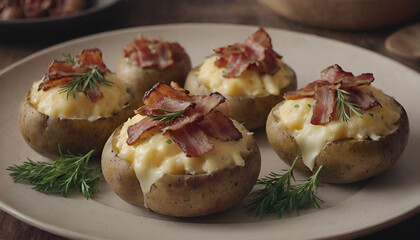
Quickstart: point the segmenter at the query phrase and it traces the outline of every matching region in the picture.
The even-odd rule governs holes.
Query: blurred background
[[[89,8],[72,15],[61,17],[48,17],[33,19],[0,20],[0,70],[13,63],[33,53],[55,44],[83,36],[116,29],[159,24],[200,22],[217,23],[233,23],[285,29],[317,35],[337,40],[362,47],[393,59],[415,70],[420,73],[420,0],[258,0],[168,0],[150,1],[128,0],[88,0]],[[0,212],[0,239],[63,239],[30,226],[1,211]],[[418,214],[403,222],[360,239],[417,239],[420,234],[420,217]],[[0,10],[2,5],[7,1],[0,1]]]

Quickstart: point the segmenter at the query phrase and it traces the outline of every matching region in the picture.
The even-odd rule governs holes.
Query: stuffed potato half
[[[133,163],[119,157],[116,147],[117,135],[118,137],[121,126],[112,135],[108,140],[104,148],[102,155],[102,171],[107,182],[114,191],[124,200],[133,205],[141,207],[145,206],[155,212],[165,215],[180,217],[190,217],[207,215],[225,210],[233,206],[243,199],[250,191],[253,187],[258,177],[261,163],[259,148],[253,140],[249,147],[249,152],[244,158],[245,162],[245,166],[236,166],[220,170],[210,174],[206,173],[194,174],[165,174],[152,185],[149,192],[144,195],[139,182],[136,176]]]
[[[53,158],[59,155],[58,145],[62,152],[71,152],[75,154],[84,154],[94,149],[94,155],[100,155],[104,145],[109,136],[116,128],[133,115],[137,105],[134,100],[134,96],[118,78],[112,73],[107,71],[102,62],[100,49],[88,49],[79,54],[79,59],[88,59],[99,65],[93,65],[89,62],[89,67],[84,67],[82,63],[74,64],[64,60],[56,60],[50,63],[46,75],[43,79],[34,83],[21,103],[19,111],[18,120],[21,133],[28,145],[39,154]],[[79,90],[66,94],[63,89],[64,83],[71,84],[81,79],[74,76],[84,76],[93,73],[106,80],[108,85],[92,84],[93,88],[85,91]],[[99,73],[98,66],[103,66],[103,73]]]
[[[292,68],[283,61],[281,56],[274,51],[271,44],[271,39],[267,33],[261,28],[257,32],[252,35],[243,43],[239,43],[219,48],[214,50],[214,55],[208,58],[200,65],[192,70],[187,77],[184,87],[194,94],[208,94],[212,92],[219,92],[225,96],[230,107],[232,118],[244,124],[247,129],[253,130],[264,126],[269,112],[274,105],[283,100],[283,94],[288,91],[296,89],[297,84],[296,75]]]
[[[303,161],[297,161],[296,168],[308,174],[315,171],[323,164],[323,168],[319,176],[322,181],[333,183],[348,183],[360,181],[380,174],[396,162],[404,150],[409,136],[409,121],[406,111],[396,100],[370,85],[356,87],[376,101],[375,106],[363,111],[362,115],[358,116],[354,113],[348,120],[334,119],[323,125],[317,125],[310,122],[315,122],[314,116],[316,112],[316,100],[308,97],[292,100],[285,100],[274,107],[267,118],[266,131],[268,139],[273,148],[283,161],[291,165],[296,156],[301,156]],[[287,95],[292,96],[298,92],[302,93],[303,88]],[[334,71],[341,73],[341,68],[337,64]],[[359,94],[355,92],[351,94]]]
[[[320,174],[321,181],[332,183],[348,183],[360,181],[377,175],[383,172],[395,163],[402,153],[407,143],[409,134],[409,126],[408,117],[404,109],[396,102],[401,107],[402,111],[401,117],[396,124],[399,126],[396,131],[380,138],[379,140],[366,139],[362,140],[350,139],[344,139],[328,142],[322,149],[315,159],[315,164],[312,171],[301,161],[296,162],[296,168],[304,172],[309,175],[316,171],[322,164],[324,167]],[[302,156],[302,152],[293,136],[280,126],[279,119],[272,113],[280,107],[282,102],[272,109],[267,120],[266,130],[267,136],[273,148],[283,161],[291,165],[297,156]]]
[[[288,91],[296,89],[297,85],[296,76],[293,70],[288,65],[284,64],[283,67],[285,72],[290,72],[288,85],[281,89],[278,95],[267,94],[255,95],[231,96],[225,95],[226,99],[231,111],[232,118],[244,124],[247,129],[257,129],[265,125],[266,119],[270,111],[275,105],[283,100],[283,94]],[[199,76],[200,66],[193,69],[189,74],[185,83],[185,88],[196,94],[210,94],[213,90],[200,83]]]
[[[109,185],[122,199],[136,206],[144,206],[160,214],[182,217],[189,217],[206,215],[222,211],[233,206],[244,198],[253,187],[259,174],[261,162],[260,152],[252,134],[244,126],[227,116],[228,111],[225,99],[221,94],[216,93],[209,95],[191,95],[174,82],[171,87],[163,83],[158,83],[145,96],[144,105],[137,110],[137,114],[126,122],[112,134],[105,145],[102,156],[102,167],[105,178]]]
[[[134,92],[137,102],[141,103],[144,95],[152,86],[159,82],[169,83],[172,81],[176,82],[181,85],[183,85],[188,74],[191,69],[191,62],[188,55],[181,46],[181,45],[175,42],[170,42],[160,39],[152,39],[150,40],[142,37],[131,40],[133,41],[124,46],[124,53],[119,60],[116,66],[116,75]]]
[[[73,153],[86,153],[93,149],[95,150],[94,155],[100,155],[100,154],[107,139],[114,129],[127,119],[133,115],[135,108],[133,108],[134,103],[129,103],[122,109],[111,116],[103,117],[93,121],[85,119],[75,119],[55,118],[38,111],[28,100],[29,93],[22,102],[20,107],[18,120],[21,132],[27,144],[35,151],[44,156],[53,158],[59,155],[58,148],[58,144],[63,152],[69,151]]]

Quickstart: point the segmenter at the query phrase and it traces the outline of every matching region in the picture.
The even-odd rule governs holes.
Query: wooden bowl
[[[305,24],[322,28],[341,30],[370,30],[390,26],[411,18],[420,12],[420,0],[259,0],[259,2],[285,17],[298,22]]]

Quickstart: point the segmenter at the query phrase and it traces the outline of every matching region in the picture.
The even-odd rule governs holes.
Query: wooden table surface
[[[395,26],[380,30],[357,32],[325,30],[304,25],[290,21],[277,15],[266,7],[261,5],[256,0],[219,0],[195,1],[181,0],[173,1],[169,0],[151,1],[123,0],[114,7],[97,15],[93,21],[82,25],[77,25],[67,29],[65,33],[61,32],[54,33],[48,32],[33,36],[25,33],[31,33],[32,29],[20,30],[20,37],[13,37],[17,32],[3,34],[0,24],[0,70],[20,59],[40,50],[55,44],[78,37],[104,31],[129,27],[173,23],[200,22],[223,23],[235,23],[279,28],[308,33],[334,39],[363,47],[393,59],[415,70],[420,72],[420,61],[408,60],[397,57],[387,52],[384,45],[385,38],[398,29],[412,23],[420,21],[420,16]],[[0,210],[0,239],[31,239],[35,240],[58,239],[65,239],[26,224]],[[364,236],[360,239],[417,239],[420,234],[420,214],[415,215],[403,222],[367,236]]]

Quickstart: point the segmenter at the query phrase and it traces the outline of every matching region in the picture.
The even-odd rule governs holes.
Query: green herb
[[[308,104],[308,107],[311,108],[312,107],[311,104]]]
[[[85,92],[87,88],[88,88],[92,89],[94,86],[99,84],[107,86],[112,86],[110,85],[114,83],[111,81],[106,79],[100,72],[97,67],[92,67],[90,71],[82,74],[76,74],[73,76],[73,80],[67,84],[61,87],[59,93],[66,93],[67,95],[67,100],[71,92],[72,94],[74,99],[76,99],[76,92]]]
[[[168,138],[165,142],[168,144],[171,144],[173,142],[169,139]]]
[[[69,63],[76,64],[77,60],[68,53],[63,53],[63,55]]]
[[[352,116],[353,113],[360,117],[364,114],[363,110],[361,110],[361,106],[353,103],[349,102],[345,99],[345,95],[350,95],[351,93],[341,89],[337,89],[337,99],[336,110],[339,109],[339,117],[337,118],[341,119],[346,122],[350,120]]]
[[[297,161],[298,161],[299,157],[296,158],[289,170],[285,174],[281,175],[276,173],[270,173],[269,176],[258,180],[256,185],[262,185],[264,188],[252,193],[253,199],[250,204],[245,207],[248,208],[248,212],[253,212],[256,217],[262,218],[265,214],[274,213],[281,218],[286,213],[290,214],[294,210],[299,211],[313,206],[320,209],[319,202],[323,201],[314,194],[319,185],[318,176],[323,166],[321,166],[316,173],[302,184],[296,185],[291,185],[291,179],[295,180],[293,173],[293,170]]]
[[[28,162],[25,162],[21,165],[16,165],[10,166],[6,169],[12,172],[10,174],[15,182],[19,182],[31,184],[35,190],[46,193],[60,194],[65,197],[69,192],[77,190],[82,193],[85,198],[89,199],[93,193],[98,191],[98,183],[100,179],[101,169],[101,165],[92,166],[88,166],[89,159],[94,151],[93,149],[85,155],[75,155],[71,153],[63,154],[59,148],[60,155],[55,162],[50,163],[46,162],[35,162],[28,158]]]
[[[152,114],[150,115],[152,119],[157,120],[158,120],[162,121],[165,125],[169,123],[175,119],[177,117],[183,114],[185,110],[174,111],[163,109],[158,109],[168,114],[160,114],[162,115],[156,114]]]
[[[293,106],[296,108],[299,108],[299,105],[297,104]]]

